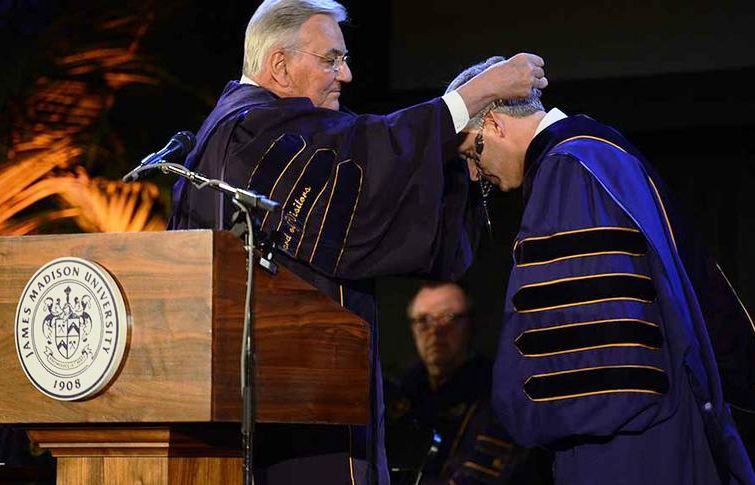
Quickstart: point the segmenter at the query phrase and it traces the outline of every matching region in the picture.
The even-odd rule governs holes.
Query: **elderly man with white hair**
[[[361,317],[374,327],[376,320],[373,278],[380,275],[417,274],[452,278],[459,275],[469,264],[470,242],[465,229],[467,210],[467,169],[456,160],[449,163],[459,133],[470,117],[495,98],[524,96],[547,85],[540,57],[522,53],[485,71],[451,93],[385,116],[357,115],[340,108],[340,91],[352,78],[347,49],[339,24],[347,18],[345,8],[333,0],[267,0],[260,5],[247,26],[243,74],[240,80],[229,82],[212,112],[199,130],[197,144],[185,164],[211,177],[249,188],[282,203],[282,210],[259,221],[263,233],[276,241],[279,262]],[[260,483],[387,483],[387,467],[383,450],[381,376],[375,338],[371,343],[372,411],[368,427],[280,426],[256,460]],[[229,228],[232,207],[219,196],[178,182],[174,190],[174,209],[170,224],[171,229]]]

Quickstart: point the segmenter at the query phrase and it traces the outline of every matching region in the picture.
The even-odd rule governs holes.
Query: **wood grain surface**
[[[238,458],[169,458],[165,457],[145,458],[111,457],[88,457],[79,459],[69,458],[58,458],[57,485],[80,485],[87,484],[98,485],[102,484],[113,485],[207,485],[211,484],[236,485],[242,484],[242,460]]]
[[[158,485],[181,484],[191,485],[220,484],[242,484],[242,460],[239,456],[240,433],[237,426],[196,424],[148,428],[68,428],[64,427],[35,429],[28,431],[29,437],[42,448],[49,449],[57,459],[57,485],[106,484],[124,485],[139,484]]]
[[[0,238],[0,390],[0,423],[156,423],[238,421],[240,413],[239,366],[245,282],[245,256],[239,241],[228,233],[205,231],[178,231],[172,232],[11,237]],[[283,268],[275,277],[256,267],[255,293],[258,420],[268,422],[366,423],[369,407],[368,343],[369,331],[365,323]],[[20,366],[15,349],[14,324],[16,305],[25,285],[37,269],[54,258],[72,256],[93,260],[108,270],[122,288],[130,309],[130,343],[119,375],[102,393],[88,400],[79,402],[56,401],[43,395],[31,385]]]

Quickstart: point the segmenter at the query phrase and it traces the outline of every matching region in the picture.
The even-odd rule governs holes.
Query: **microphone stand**
[[[193,172],[182,165],[175,163],[164,162],[160,163],[152,164],[137,167],[124,177],[124,181],[137,180],[145,172],[156,169],[160,169],[163,173],[172,173],[186,179],[194,185],[197,189],[201,189],[205,187],[210,187],[231,197],[232,202],[238,202],[244,205],[248,209],[261,209],[268,212],[274,212],[278,210],[280,204],[252,191],[234,187],[221,180],[215,179],[211,179],[197,172]],[[130,180],[125,180],[125,178],[131,176]]]
[[[241,360],[241,383],[242,411],[241,428],[244,459],[243,466],[244,485],[253,485],[253,440],[256,411],[255,387],[252,386],[255,368],[254,333],[254,316],[252,303],[253,293],[254,245],[254,231],[251,210],[259,209],[273,213],[279,209],[280,204],[250,190],[236,188],[221,180],[208,178],[179,164],[164,162],[137,167],[126,176],[135,181],[143,172],[159,169],[164,173],[172,173],[186,179],[199,189],[210,187],[230,197],[232,202],[243,215],[246,226],[244,233],[244,248],[247,253],[247,280]]]
[[[251,214],[248,207],[234,198],[232,201],[244,215],[247,228],[245,235],[244,247],[247,252],[247,283],[245,299],[245,313],[242,342],[241,363],[241,374],[242,416],[241,422],[242,442],[244,459],[243,468],[244,485],[254,485],[253,466],[253,440],[256,411],[255,387],[253,385],[256,360],[254,350],[254,316],[252,303],[253,291],[253,282],[254,258],[253,254],[254,240]]]

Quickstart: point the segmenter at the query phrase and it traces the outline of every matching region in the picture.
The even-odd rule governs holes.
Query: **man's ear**
[[[287,66],[287,62],[285,54],[283,50],[276,50],[267,58],[272,80],[282,88],[288,88],[291,82]]]
[[[487,133],[492,133],[496,136],[503,138],[507,136],[508,126],[506,122],[506,117],[502,113],[491,111],[485,116],[488,118],[487,121],[489,131]]]

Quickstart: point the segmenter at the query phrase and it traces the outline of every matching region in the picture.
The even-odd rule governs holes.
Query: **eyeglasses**
[[[452,325],[455,325],[467,319],[468,314],[464,313],[447,313],[438,315],[422,314],[412,318],[411,319],[411,323],[418,331],[423,332],[427,331],[432,327],[448,327]]]
[[[481,157],[484,147],[484,141],[482,129],[476,136],[474,142],[474,147],[475,151],[478,156],[478,160],[480,156]]]
[[[479,160],[481,158],[484,147],[484,140],[483,136],[484,126],[484,120],[480,126],[480,130],[477,134],[474,141],[474,148]]]
[[[351,56],[347,53],[339,55],[333,56],[327,56],[308,51],[295,48],[290,48],[290,50],[315,56],[323,60],[323,62],[327,65],[326,69],[334,73],[338,73],[344,64],[348,64],[351,60]]]

